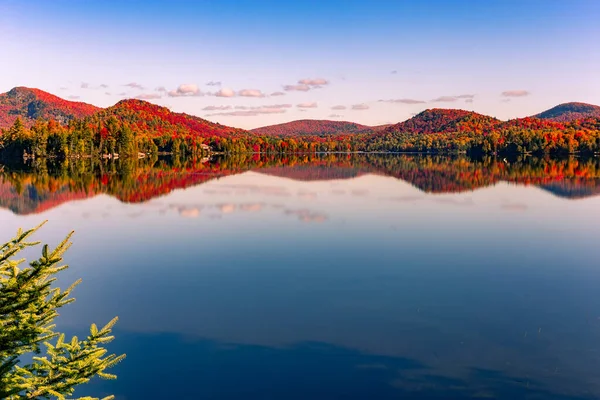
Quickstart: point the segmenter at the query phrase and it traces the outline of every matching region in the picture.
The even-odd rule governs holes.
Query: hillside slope
[[[123,100],[114,105],[103,110],[92,118],[106,122],[110,117],[114,117],[121,121],[126,122],[132,127],[140,131],[144,132],[151,137],[157,137],[165,134],[198,137],[235,137],[247,134],[245,130],[214,123],[198,117],[183,113],[179,113],[171,112],[168,108],[156,105],[143,100],[130,99]]]
[[[342,134],[349,134],[364,133],[376,129],[371,127],[351,122],[343,121],[319,120],[312,120],[307,119],[303,120],[298,120],[285,123],[252,129],[251,132],[257,135],[264,136],[276,136],[280,137],[299,136],[322,136]]]
[[[588,118],[600,118],[600,106],[584,103],[573,102],[561,104],[534,116],[536,118],[545,119],[560,122],[571,122],[576,120],[580,120]]]
[[[484,133],[489,131],[502,122],[495,118],[469,111],[456,109],[429,109],[420,113],[408,120],[387,127],[381,132],[388,133],[405,133],[426,134],[459,132],[467,131],[469,132]]]
[[[11,126],[17,117],[21,117],[22,121],[26,126],[30,126],[38,119],[53,119],[62,124],[66,124],[70,120],[91,115],[102,109],[86,103],[69,101],[38,89],[22,87],[15,87],[9,91],[0,95],[0,128],[5,128]]]

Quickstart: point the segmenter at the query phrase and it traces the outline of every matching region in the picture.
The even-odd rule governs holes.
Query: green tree
[[[14,238],[0,246],[0,399],[62,399],[73,394],[75,388],[96,376],[108,379],[117,377],[104,371],[124,359],[125,355],[106,355],[107,351],[103,346],[112,340],[111,331],[118,318],[115,318],[100,330],[95,324],[91,324],[90,333],[84,341],[74,337],[66,342],[64,334],[56,332],[53,321],[58,315],[58,309],[75,300],[70,295],[79,280],[65,290],[53,287],[57,274],[68,267],[60,264],[64,253],[69,247],[71,234],[52,251],[44,244],[41,257],[24,267],[24,260],[13,259],[23,250],[40,243],[27,241],[42,225],[27,231],[19,230]],[[24,356],[31,359],[30,363],[22,364],[19,359]]]

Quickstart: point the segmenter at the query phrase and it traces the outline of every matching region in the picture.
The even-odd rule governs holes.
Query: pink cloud
[[[137,99],[147,100],[158,99],[162,97],[160,94],[154,93],[143,93],[145,94],[141,94],[135,97]]]
[[[168,96],[173,97],[183,97],[199,96],[203,95],[196,84],[181,84],[177,89],[168,92]]]
[[[214,94],[214,95],[218,97],[226,97],[228,98],[233,97],[235,96],[235,92],[231,89],[227,88],[223,88]]]
[[[310,86],[309,86],[305,84],[299,84],[297,85],[286,85],[283,87],[285,91],[303,91],[305,92],[310,90],[311,89]]]
[[[229,106],[209,106],[205,107],[201,110],[208,111],[220,111],[229,110],[233,107]]]
[[[283,96],[286,94],[283,92],[278,91],[271,93],[270,96]]]
[[[318,106],[316,102],[306,102],[298,104],[297,103],[297,107],[300,108],[305,108],[303,109],[310,108],[317,108]]]
[[[442,96],[435,99],[431,100],[431,102],[454,102],[458,99],[454,96]]]
[[[404,99],[398,99],[382,100],[379,101],[383,102],[392,103],[411,104],[422,104],[427,102],[421,100],[402,98]]]
[[[322,78],[317,78],[315,79],[302,79],[298,81],[298,84],[302,85],[315,86],[321,86],[329,84],[329,81],[326,80]]]
[[[155,91],[160,92],[167,92],[166,88],[164,86],[160,86],[156,88]]]
[[[126,86],[135,89],[143,90],[144,88],[141,84],[133,82],[129,83],[122,86]]]
[[[337,105],[330,108],[333,110],[345,110],[347,107],[343,105]]]
[[[238,92],[238,95],[244,97],[265,97],[265,95],[260,90],[256,89],[243,89]]]
[[[508,90],[510,91],[505,91],[501,93],[501,96],[506,97],[524,97],[530,95],[530,92],[529,92],[525,90]]]
[[[331,114],[327,117],[330,118],[338,118],[343,117],[343,115],[337,114]]]
[[[205,116],[229,116],[248,117],[269,114],[281,114],[286,112],[287,108],[291,108],[291,104],[276,104],[274,105],[270,105],[253,107],[243,106],[236,106],[235,111],[223,112],[208,114]]]
[[[364,104],[357,104],[352,106],[352,110],[368,110],[370,108],[369,105],[362,103]]]

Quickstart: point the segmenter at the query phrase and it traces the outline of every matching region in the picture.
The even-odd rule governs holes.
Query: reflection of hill
[[[503,181],[523,185],[535,185],[557,196],[568,198],[582,198],[600,194],[600,164],[598,159],[572,159],[556,160],[530,158],[512,162],[494,159],[475,160],[463,157],[451,157],[404,155],[382,155],[364,154],[342,155],[329,154],[318,157],[312,156],[289,156],[283,158],[254,154],[251,159],[239,158],[225,158],[204,162],[193,160],[120,160],[105,162],[87,159],[58,164],[38,160],[36,165],[0,169],[0,207],[8,209],[18,214],[30,214],[43,212],[64,203],[92,197],[99,194],[107,194],[125,202],[143,202],[166,194],[174,190],[195,186],[217,178],[250,170],[269,175],[303,181],[350,179],[367,174],[374,174],[393,177],[407,182],[426,193],[445,193],[471,191]]]
[[[539,185],[543,189],[557,196],[567,198],[574,199],[600,195],[600,179],[594,179],[592,180],[577,181],[571,180],[565,180]]]

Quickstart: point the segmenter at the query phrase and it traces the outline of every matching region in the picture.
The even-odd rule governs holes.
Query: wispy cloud
[[[435,99],[431,100],[431,102],[454,102],[458,99],[454,96],[442,96]]]
[[[162,97],[163,96],[157,93],[145,93],[135,96],[136,99],[147,100],[158,99]]]
[[[224,97],[228,98],[236,96],[235,95],[235,91],[231,89],[227,88],[222,88],[214,94],[215,96],[220,97]]]
[[[205,84],[208,86],[221,86],[221,81],[210,81]]]
[[[143,90],[144,88],[141,84],[134,82],[133,82],[123,85],[129,87],[133,89]]]
[[[256,89],[243,89],[238,92],[238,94],[239,96],[244,97],[265,97],[265,95],[260,90]]]
[[[429,102],[455,102],[460,99],[472,99],[476,96],[473,94],[460,94],[462,95],[446,96],[442,96],[432,100]]]
[[[168,92],[168,96],[173,97],[183,97],[202,96],[202,93],[196,84],[181,84],[177,89]]]
[[[313,79],[308,78],[304,79],[300,79],[297,83],[301,85],[316,86],[322,86],[330,84],[328,83],[330,82],[325,79],[321,78],[315,78]]]
[[[104,94],[108,96],[112,95],[111,94],[110,92],[105,92]]]
[[[272,93],[269,95],[273,97],[279,96],[282,96],[287,95],[285,93],[280,91],[277,91]]]
[[[343,105],[337,105],[330,108],[333,110],[345,110],[347,107]]]
[[[61,87],[58,89],[63,90],[68,90],[68,88],[66,87]]]
[[[228,105],[226,106],[207,106],[202,109],[204,111],[223,111],[232,109],[232,107]]]
[[[100,84],[100,88],[106,89],[110,86],[109,85],[105,84]]]
[[[473,103],[474,101],[474,99],[467,99],[466,98],[465,103]]]
[[[363,103],[361,104],[357,104],[353,105],[351,109],[354,110],[368,110],[370,108],[369,105]]]
[[[330,118],[338,118],[343,117],[343,115],[337,114],[331,114],[327,117]]]
[[[160,92],[167,92],[166,88],[164,86],[160,86],[156,88],[155,91]]]
[[[68,99],[75,100],[80,99],[80,96],[72,95],[67,97],[70,98]]]
[[[83,82],[82,82],[80,86],[80,88],[84,89],[88,89],[89,87],[89,83]]]
[[[296,85],[284,85],[283,87],[284,91],[303,91],[305,92],[310,90],[312,88],[308,85],[304,84],[300,84]]]
[[[318,106],[316,102],[306,102],[298,104],[297,103],[297,107],[300,108],[305,108],[303,109],[310,108],[317,108]]]
[[[501,96],[506,97],[524,97],[530,95],[530,92],[526,90],[509,90],[501,93]]]
[[[425,101],[421,100],[407,98],[404,98],[400,99],[394,99],[384,100],[380,100],[380,102],[394,103],[407,104],[421,104],[426,103]]]
[[[122,92],[117,95],[119,96],[127,96],[127,93],[126,92]]]
[[[288,108],[293,106],[290,104],[276,104],[272,105],[269,105],[253,107],[243,106],[236,106],[234,111],[221,112],[209,114],[205,116],[228,116],[249,117],[267,114],[281,114],[286,112]]]

